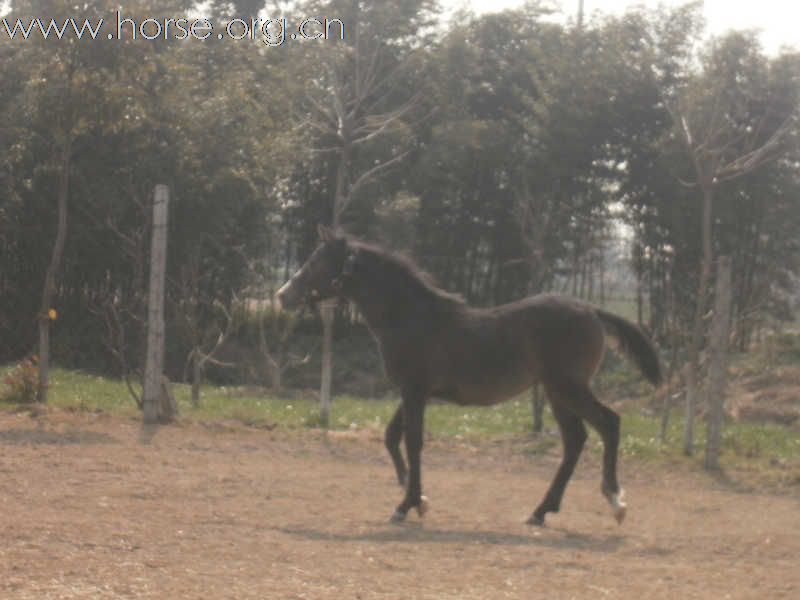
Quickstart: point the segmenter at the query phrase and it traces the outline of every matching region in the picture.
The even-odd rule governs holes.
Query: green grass
[[[316,402],[305,399],[288,399],[256,394],[240,388],[203,386],[200,407],[191,406],[189,386],[175,384],[174,389],[182,419],[209,422],[232,420],[251,426],[267,426],[289,431],[319,426],[319,410]],[[722,467],[772,473],[772,479],[788,479],[790,483],[800,484],[800,431],[785,426],[737,423],[726,425],[723,432]],[[529,398],[526,396],[488,408],[462,407],[446,404],[431,404],[426,413],[426,432],[435,438],[454,438],[477,441],[502,437],[530,435],[531,419]],[[54,369],[51,376],[50,405],[67,410],[97,411],[138,419],[139,412],[122,382],[75,371]],[[623,456],[633,456],[646,460],[680,461],[696,465],[701,463],[705,439],[705,426],[700,420],[696,424],[696,457],[687,459],[682,452],[683,419],[679,412],[673,412],[665,444],[659,441],[659,418],[635,409],[623,414],[620,450]],[[344,396],[334,398],[330,425],[334,429],[383,429],[395,411],[399,400],[390,398],[372,400]],[[559,445],[554,421],[546,410],[544,427],[552,433],[542,438],[548,443],[535,445],[538,453]],[[598,435],[592,430],[587,445],[591,452],[600,453],[603,447]],[[1,380],[10,368],[0,368]]]
[[[287,429],[307,428],[320,425],[319,408],[315,401],[304,399],[288,399],[248,392],[247,388],[202,386],[200,407],[191,406],[189,385],[175,384],[173,388],[181,417],[201,421],[235,420],[253,426],[275,425]],[[464,408],[447,404],[433,404],[427,409],[426,428],[433,436],[453,436],[476,437],[506,434],[524,433],[530,429],[530,405],[522,399],[487,408]],[[67,410],[98,411],[133,417],[138,416],[138,410],[123,382],[74,371],[53,368],[50,379],[50,405]],[[331,425],[332,429],[383,428],[388,423],[400,401],[392,398],[374,400],[337,395],[332,404]],[[9,368],[0,369],[0,377],[4,377]]]
[[[126,390],[125,385],[120,381],[73,371],[54,369],[50,375],[49,404],[55,407],[72,410],[106,412],[119,415],[134,416],[138,414],[138,409]]]
[[[764,458],[770,460],[800,459],[800,433],[795,429],[778,425],[743,423],[727,423],[723,430],[721,453],[723,457],[745,460]],[[682,454],[683,442],[683,415],[677,413],[672,416],[668,429],[665,444],[659,441],[660,424],[659,419],[637,413],[626,413],[623,418],[620,447],[623,454],[650,458],[660,456],[676,456]],[[700,419],[695,422],[695,445],[698,454],[702,454],[706,443],[706,432],[705,425]]]
[[[319,426],[320,420],[318,402],[306,399],[288,399],[249,394],[237,388],[203,387],[201,405],[197,408],[191,407],[189,386],[176,385],[175,392],[181,415],[188,418],[206,421],[233,419],[249,425],[274,425],[287,429],[295,429]],[[433,404],[426,410],[426,430],[433,436],[461,436],[467,438],[522,433],[530,430],[530,405],[520,399],[488,408],[465,408],[447,404]],[[397,398],[366,399],[349,396],[338,396],[333,399],[331,415],[331,428],[340,430],[349,429],[376,428],[383,429],[392,417],[399,403]]]

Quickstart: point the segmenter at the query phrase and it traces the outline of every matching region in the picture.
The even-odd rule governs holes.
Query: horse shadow
[[[619,534],[603,535],[592,535],[555,527],[532,531],[528,534],[492,531],[451,530],[427,527],[419,523],[407,523],[400,525],[388,525],[380,523],[372,530],[361,532],[334,532],[302,527],[278,527],[274,530],[289,536],[310,541],[344,542],[398,543],[467,544],[474,543],[487,545],[510,546],[535,546],[547,548],[585,551],[603,553],[614,553],[625,545],[625,536]]]
[[[98,444],[115,444],[119,441],[108,434],[89,430],[71,429],[64,431],[56,431],[44,429],[31,429],[13,428],[0,431],[0,443],[15,445],[51,445],[56,446]]]

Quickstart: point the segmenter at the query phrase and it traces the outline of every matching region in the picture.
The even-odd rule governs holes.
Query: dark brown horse
[[[423,444],[424,409],[430,397],[464,405],[491,405],[511,398],[539,382],[543,384],[563,441],[563,458],[551,486],[527,523],[543,526],[547,512],[558,512],[563,494],[587,437],[584,421],[596,429],[604,440],[602,491],[620,523],[626,512],[616,472],[621,417],[598,401],[588,385],[601,364],[604,352],[604,331],[610,333],[654,385],[661,381],[660,365],[654,347],[637,326],[618,316],[577,300],[546,294],[487,309],[468,307],[460,297],[439,289],[412,263],[381,248],[338,235],[320,226],[321,244],[295,275],[278,292],[278,301],[287,308],[339,296],[356,303],[378,342],[388,377],[400,388],[402,403],[386,428],[385,443],[395,467],[398,480],[407,489],[391,520],[401,522],[412,507],[423,515],[428,504],[421,492],[420,458]],[[405,438],[408,470],[400,450],[401,438]]]

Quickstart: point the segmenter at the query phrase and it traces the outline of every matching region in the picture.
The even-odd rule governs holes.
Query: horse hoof
[[[609,497],[609,502],[612,508],[612,513],[618,524],[622,524],[625,517],[627,508],[626,503],[622,501],[624,493],[621,489],[619,493],[611,494]]]
[[[533,514],[526,520],[526,524],[532,526],[543,527],[545,526],[545,522],[543,517],[538,517],[537,515]]]
[[[420,518],[424,517],[424,515],[429,511],[430,505],[427,497],[423,495],[420,499],[420,503],[417,505],[416,509]]]
[[[389,523],[401,523],[406,519],[406,514],[398,509],[394,511],[394,512],[390,518]]]

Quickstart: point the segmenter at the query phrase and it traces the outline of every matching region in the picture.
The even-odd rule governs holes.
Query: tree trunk
[[[171,421],[176,416],[163,410],[168,404],[162,401],[163,388],[162,383],[165,335],[164,326],[164,289],[166,258],[168,203],[168,188],[164,185],[157,185],[155,189],[153,208],[153,224],[151,248],[151,265],[149,289],[147,351],[142,401],[143,405],[143,419],[146,424]]]
[[[57,231],[50,262],[46,270],[39,316],[39,349],[37,401],[43,403],[47,403],[49,382],[49,365],[50,343],[49,338],[51,319],[52,301],[56,285],[56,278],[62,259],[67,232],[68,201],[71,159],[71,132],[68,131],[63,151],[57,200],[58,220]]]
[[[667,378],[666,376],[667,386],[666,393],[663,404],[659,436],[659,440],[661,444],[666,444],[670,414],[672,407],[674,396],[673,379],[676,369],[679,369],[678,362],[678,350],[679,340],[678,319],[676,314],[674,286],[672,276],[668,277],[665,285],[667,292],[667,303],[665,313],[665,325],[667,329],[669,343],[671,350]],[[681,378],[679,373],[678,380],[680,386]]]
[[[270,383],[271,387],[271,392],[276,395],[280,393],[282,389],[282,379],[283,369],[280,365],[276,360],[275,364],[270,367],[271,379]]]
[[[166,376],[162,375],[160,379],[160,386],[159,403],[160,401],[159,413],[162,417],[162,422],[171,421],[177,416],[178,412],[177,403],[173,394],[170,381]]]
[[[202,378],[202,363],[198,348],[196,348],[192,358],[192,371],[191,394],[191,402],[194,408],[199,407],[200,401],[200,390]]]
[[[637,324],[641,327],[643,324],[643,294],[642,290],[643,286],[642,281],[643,274],[641,272],[637,274],[636,296],[637,316]]]
[[[700,369],[699,358],[705,335],[704,317],[713,256],[711,242],[712,226],[713,182],[707,181],[702,183],[703,191],[702,228],[701,229],[703,258],[699,278],[691,341],[688,352],[685,428],[684,429],[684,451],[685,455],[692,455],[694,448],[694,415],[697,405],[699,373]]]
[[[731,286],[731,260],[728,256],[719,258],[718,264],[715,305],[710,340],[710,359],[708,392],[709,408],[708,428],[705,461],[704,465],[706,469],[713,470],[719,469],[719,453],[722,427],[724,416],[724,407],[730,315],[732,301]]]
[[[320,397],[320,425],[326,429],[330,426],[331,396],[332,378],[332,347],[334,312],[334,304],[330,302],[324,302],[320,304],[320,313],[323,324],[322,372],[321,376]]]
[[[533,418],[533,433],[541,433],[543,430],[543,414],[545,403],[540,384],[535,384],[532,389],[532,394],[531,398]]]
[[[322,302],[319,308],[323,326],[322,366],[320,389],[320,423],[323,428],[328,429],[330,425],[330,417],[332,378],[333,328],[335,316],[334,306],[333,302]],[[332,220],[333,229],[338,229],[341,215],[349,201],[349,186],[351,151],[351,143],[349,137],[349,127],[343,127],[342,136],[343,138],[342,147],[337,170]]]
[[[667,437],[672,400],[672,392],[671,386],[667,388],[663,401],[659,432],[659,444],[665,444],[667,440]]]
[[[605,290],[605,281],[606,271],[605,258],[601,255],[599,265],[599,294],[598,303],[600,306],[604,306],[606,301]]]

